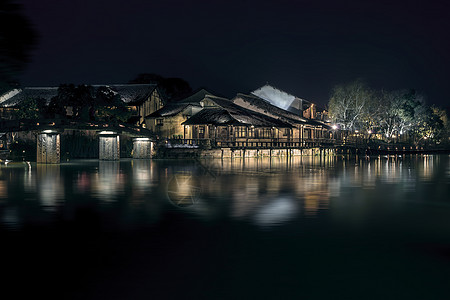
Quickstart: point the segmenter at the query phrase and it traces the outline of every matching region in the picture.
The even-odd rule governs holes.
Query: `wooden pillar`
[[[120,140],[119,136],[116,132],[110,131],[101,131],[99,134],[99,159],[102,160],[119,160],[120,156]]]
[[[52,164],[56,164],[60,163],[60,134],[55,131],[49,130],[45,130],[37,135],[37,163]]]
[[[133,139],[133,159],[148,159],[152,157],[153,144],[150,140],[149,138],[137,138]]]

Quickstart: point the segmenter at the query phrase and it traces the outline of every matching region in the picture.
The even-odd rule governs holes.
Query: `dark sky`
[[[30,86],[46,86],[64,83],[126,83],[140,73],[156,73],[168,77],[180,77],[188,81],[194,89],[203,86],[227,97],[232,97],[238,92],[248,93],[267,82],[294,95],[322,104],[327,103],[333,85],[363,78],[371,87],[390,89],[414,88],[427,96],[428,102],[447,107],[448,75],[450,68],[450,10],[445,1],[379,1],[319,1],[264,1],[242,0],[238,1],[108,0],[16,0],[24,5],[24,10],[40,35],[39,44],[33,53],[32,60],[22,78],[22,84]]]

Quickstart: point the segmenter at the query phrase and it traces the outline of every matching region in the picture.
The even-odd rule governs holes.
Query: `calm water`
[[[15,163],[0,167],[0,252],[2,280],[0,284],[0,297],[6,299],[19,298],[31,291],[37,296],[59,299],[450,299],[450,156],[442,155],[362,158],[313,158],[309,157],[220,160],[123,160],[119,162],[103,162],[95,160],[67,162],[57,166]]]

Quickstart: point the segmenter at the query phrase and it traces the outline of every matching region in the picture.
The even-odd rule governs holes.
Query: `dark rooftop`
[[[201,88],[203,89],[201,89],[190,96],[185,98],[178,101],[176,102],[181,103],[191,103],[200,105],[199,104],[201,100],[202,100],[208,95],[214,96],[214,95],[205,89]]]
[[[104,84],[106,85],[92,85],[92,87],[97,88],[103,86],[109,87],[120,95],[122,101],[128,104],[139,104],[146,100],[155,89],[158,86],[154,84],[122,84],[110,85]],[[8,107],[17,105],[25,99],[45,99],[48,104],[53,97],[57,96],[58,92],[58,87],[26,87],[16,94],[12,94],[11,97],[6,98],[0,105],[4,107]]]
[[[299,115],[284,109],[280,108],[261,98],[255,95],[249,95],[238,93],[236,97],[232,100],[233,102],[240,98],[241,99],[249,104],[251,110],[251,106],[258,109],[263,111],[268,114],[283,121],[287,122],[293,125],[298,124],[305,125],[307,124],[317,126],[323,126],[328,127],[321,122],[315,120],[307,119]]]
[[[162,108],[154,112],[147,116],[145,116],[150,118],[161,117],[168,117],[173,116],[179,113],[189,106],[196,106],[200,107],[200,105],[199,104],[185,103],[170,103],[168,104]]]
[[[272,127],[291,128],[292,126],[285,122],[242,107],[235,104],[228,99],[216,97],[207,96],[207,98],[217,104],[220,107],[205,108],[183,123],[186,125],[203,124],[222,125],[240,125],[245,126],[252,125],[258,127]]]

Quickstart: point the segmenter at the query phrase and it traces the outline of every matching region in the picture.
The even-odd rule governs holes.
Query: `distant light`
[[[360,131],[356,130],[355,129],[355,133],[358,133]]]
[[[151,139],[147,138],[136,138],[133,140],[138,141],[148,141]]]
[[[332,125],[332,129],[335,130],[339,127],[335,124],[336,125]]]
[[[368,134],[372,134],[372,131],[370,130],[368,130]]]

